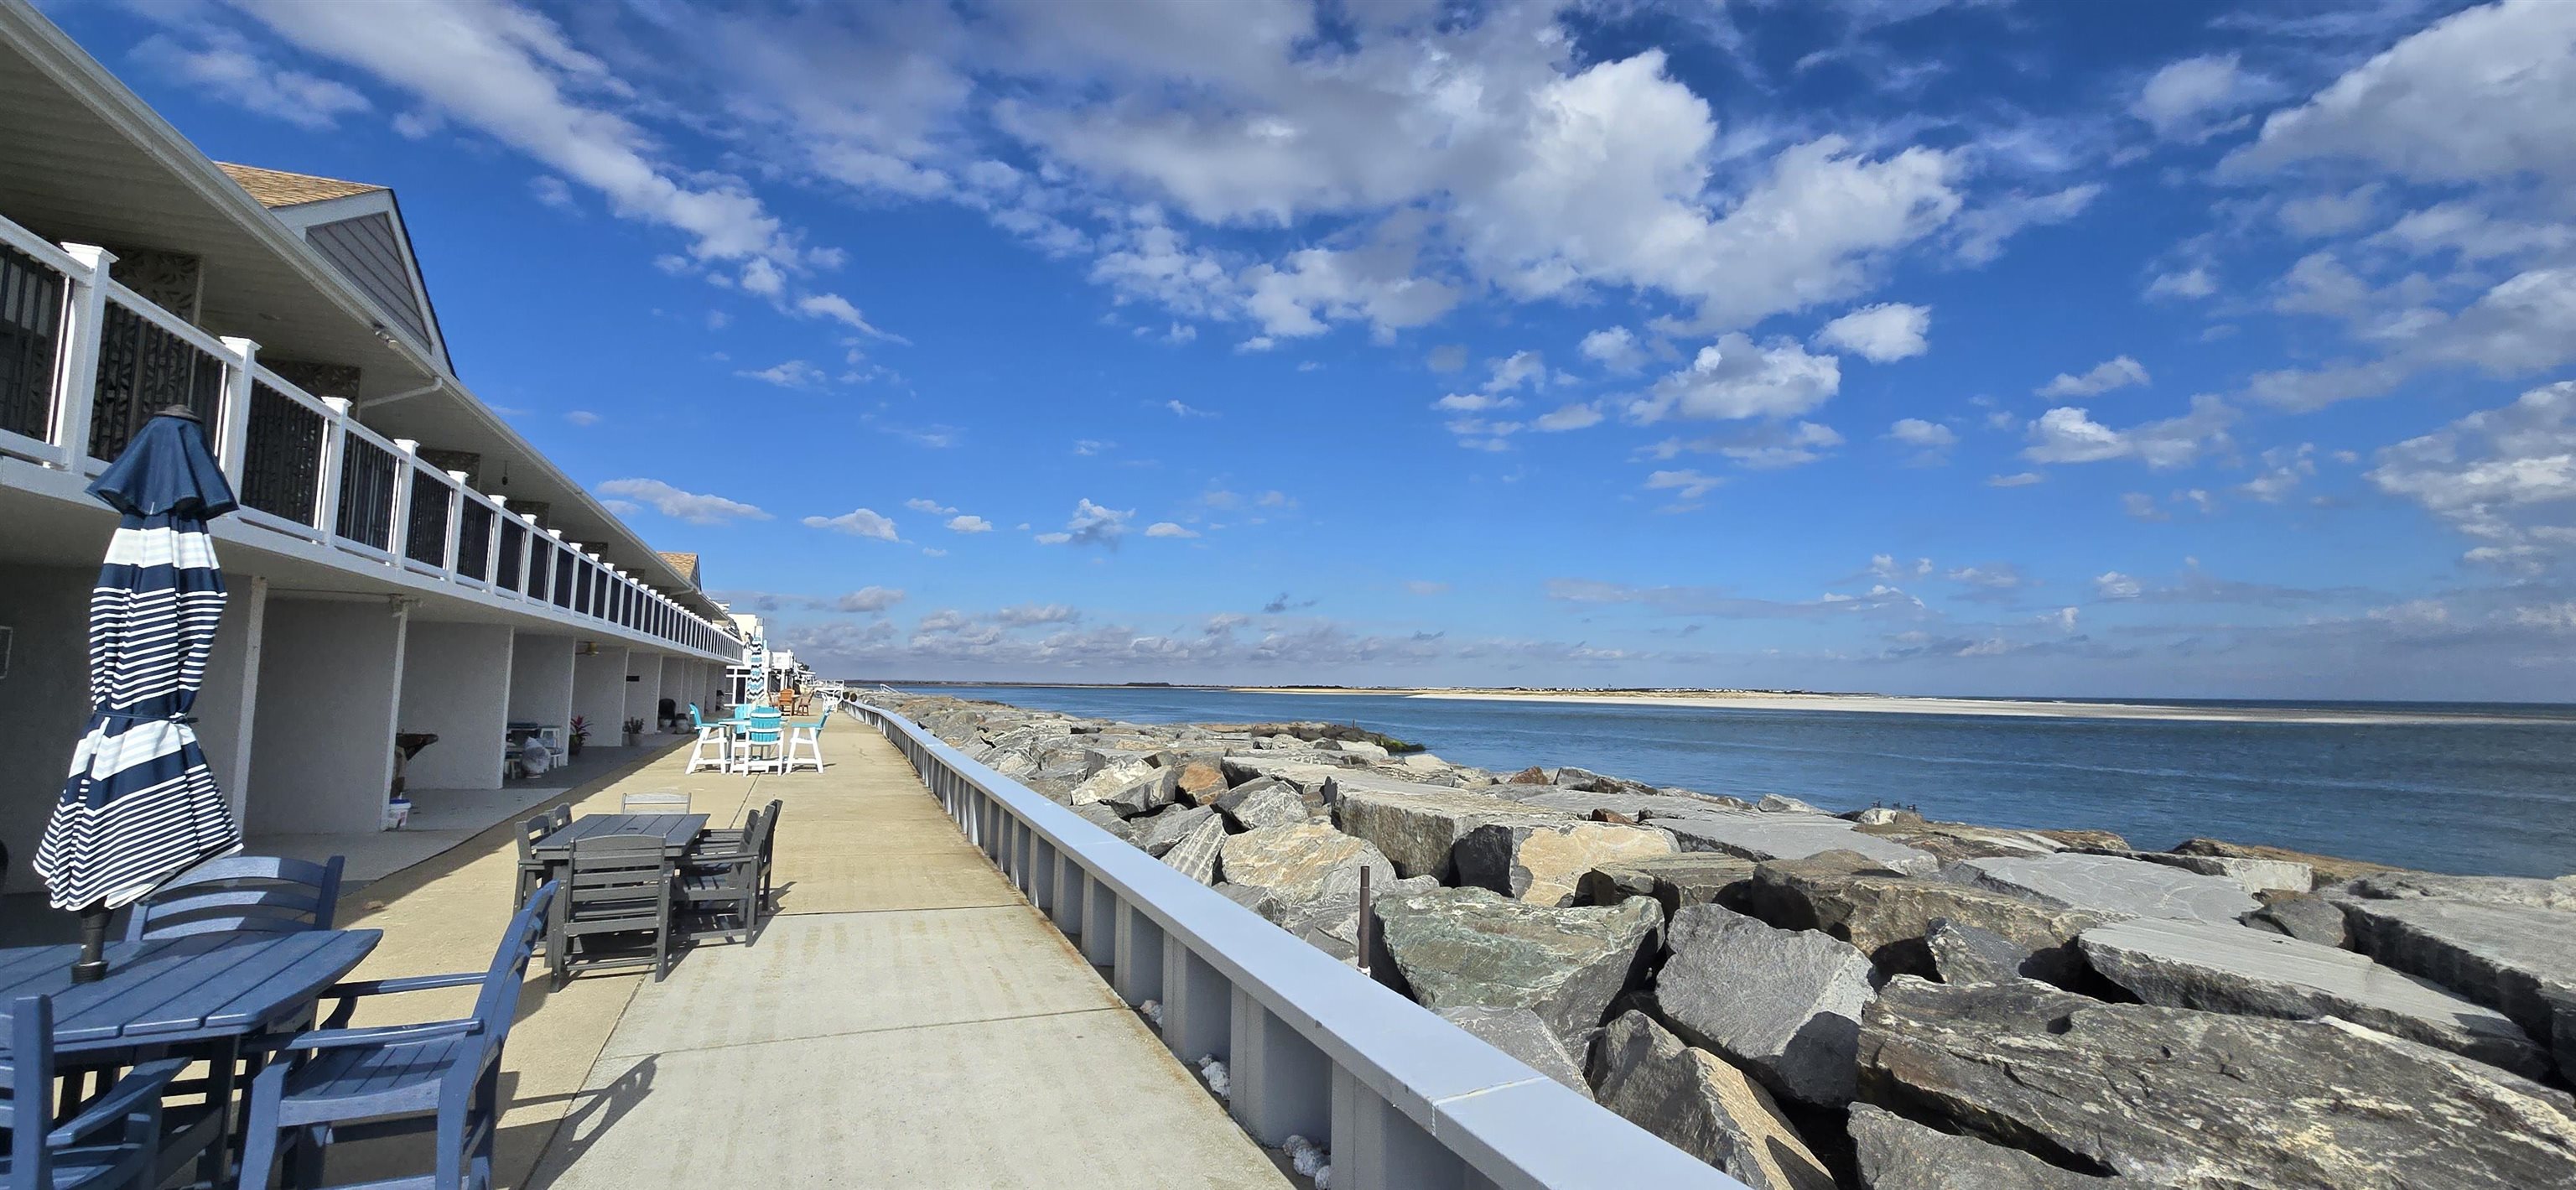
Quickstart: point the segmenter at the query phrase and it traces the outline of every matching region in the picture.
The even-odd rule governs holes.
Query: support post
[[[1245,1130],[1266,1146],[1279,1147],[1293,1134],[1320,1140],[1331,1128],[1332,1065],[1322,1052],[1264,1007],[1245,988],[1233,988],[1231,1012],[1228,1109]]]
[[[1231,1046],[1231,987],[1218,970],[1191,952],[1187,946],[1168,942],[1163,946],[1164,958],[1163,1036],[1166,1046],[1185,1064],[1194,1065],[1203,1057],[1211,1055],[1226,1060]]]
[[[1119,997],[1132,1007],[1163,997],[1164,935],[1159,926],[1138,906],[1119,904],[1115,931],[1112,984]]]
[[[63,250],[88,271],[86,277],[74,276],[67,306],[66,338],[56,379],[53,423],[58,444],[64,448],[65,469],[77,473],[86,467],[107,298],[105,285],[117,256],[98,246],[64,243]]]
[[[1412,1190],[1417,1187],[1466,1185],[1468,1173],[1462,1160],[1348,1072],[1337,1067],[1332,1070],[1330,1147],[1335,1190]]]
[[[1116,894],[1109,886],[1095,878],[1085,876],[1084,917],[1080,935],[1080,943],[1085,959],[1096,967],[1109,967],[1114,964],[1117,923],[1122,907]]]
[[[220,469],[237,490],[242,485],[253,378],[252,373],[259,345],[248,338],[225,337],[220,340],[224,347],[238,355],[240,363],[229,368],[225,381],[223,402],[215,428],[215,446]]]

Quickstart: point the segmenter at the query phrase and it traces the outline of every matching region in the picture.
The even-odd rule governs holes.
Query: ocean
[[[2114,720],[1458,701],[1379,695],[1288,695],[1155,687],[905,687],[1131,722],[1324,720],[1351,723],[1422,744],[1446,760],[1499,771],[1568,764],[1637,780],[1751,798],[1776,791],[1840,812],[1880,803],[1916,805],[1929,817],[1997,826],[2110,829],[2140,848],[2161,849],[2195,835],[2273,845],[2401,866],[2469,874],[2555,877],[2576,871],[2576,707],[2366,704],[2371,709],[2478,715],[2483,722],[2339,725],[2230,721]],[[2262,707],[2261,702],[2190,705]]]

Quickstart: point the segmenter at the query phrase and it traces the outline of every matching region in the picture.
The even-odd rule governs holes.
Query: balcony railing
[[[52,244],[0,218],[0,453],[86,477],[114,459],[146,419],[172,403],[188,406],[209,426],[220,464],[239,497],[241,522],[330,549],[351,567],[388,566],[581,626],[586,621],[708,653],[738,654],[742,645],[729,624],[701,616],[465,483],[463,473],[443,471],[417,458],[417,443],[385,438],[356,420],[346,399],[314,397],[260,364],[255,342],[213,337],[112,279],[113,254],[92,246]]]

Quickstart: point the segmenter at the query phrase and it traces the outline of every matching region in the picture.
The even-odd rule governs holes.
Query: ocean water
[[[1422,744],[1446,760],[1501,771],[1568,764],[1641,781],[1752,798],[1777,791],[1839,812],[1880,802],[1917,805],[1929,817],[1999,826],[2110,829],[2142,848],[2165,848],[2193,835],[2267,844],[2416,868],[2486,875],[2555,876],[2576,872],[2576,708],[2453,705],[2390,708],[2479,715],[2481,722],[2342,725],[2222,721],[2104,720],[1453,701],[1380,695],[1292,695],[1167,688],[905,686],[909,689],[1134,722],[1323,720],[1349,722]]]

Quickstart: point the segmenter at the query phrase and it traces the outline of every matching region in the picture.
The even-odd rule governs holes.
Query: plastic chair
[[[0,1053],[0,1127],[9,1133],[5,1152],[0,1152],[0,1188],[7,1190],[117,1190],[152,1182],[160,1138],[162,1097],[169,1083],[187,1064],[175,1059],[148,1062],[132,1068],[68,1122],[54,1126],[56,1070],[53,1051],[53,1016],[50,996],[25,996],[11,1002],[7,1053]]]
[[[540,813],[524,820],[516,839],[518,855],[517,878],[514,885],[513,905],[523,905],[534,889],[544,881],[545,865],[535,853],[535,844],[558,829],[550,814]]]
[[[370,1185],[421,1185],[448,1189],[490,1186],[495,1131],[502,1107],[499,1085],[502,1050],[514,1020],[524,975],[559,886],[548,881],[515,913],[487,971],[345,983],[323,993],[341,1001],[321,1027],[269,1043],[284,1059],[264,1068],[251,1086],[239,1185],[265,1190],[276,1169],[281,1131],[291,1130],[314,1149],[344,1140],[428,1131],[436,1136],[433,1176]],[[369,997],[479,984],[473,1015],[463,1019],[365,1028],[346,1028],[359,1000]],[[289,1163],[318,1173],[320,1152],[298,1151]]]
[[[703,718],[696,703],[687,704],[690,722],[697,735],[684,772],[693,773],[703,768],[724,769],[726,762],[727,728],[721,721],[711,722]]]
[[[664,839],[659,835],[615,834],[576,840],[571,850],[566,887],[548,930],[547,945],[555,986],[560,989],[581,968],[652,964],[656,983],[667,973],[673,898],[671,868],[664,857]],[[590,940],[601,935],[645,933],[653,935],[650,953],[597,953]]]
[[[768,846],[770,819],[757,809],[749,812],[740,836],[729,846],[712,845],[693,850],[684,860],[679,874],[677,894],[688,917],[684,932],[691,941],[740,938],[746,945],[755,940],[762,898],[762,858]]]
[[[729,770],[748,773],[758,770],[785,772],[783,717],[773,708],[755,708],[748,717],[747,725],[734,735],[730,752]]]
[[[288,933],[332,928],[345,858],[333,855],[324,865],[278,856],[236,856],[205,861],[168,880],[134,906],[128,920],[125,940],[165,939],[212,933]]]
[[[832,722],[832,708],[826,704],[821,717],[811,722],[792,722],[787,725],[787,762],[782,772],[793,772],[799,760],[813,762],[815,772],[823,772],[823,728]],[[799,747],[803,749],[803,756],[797,755]]]

